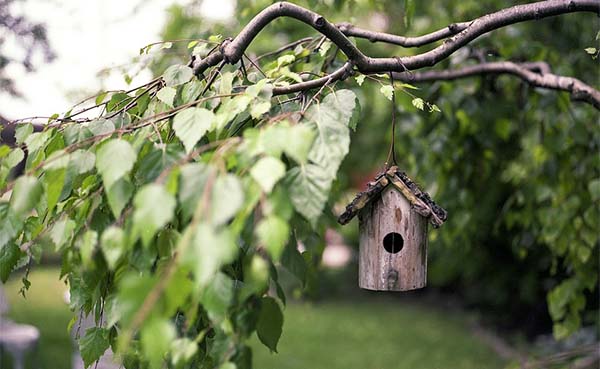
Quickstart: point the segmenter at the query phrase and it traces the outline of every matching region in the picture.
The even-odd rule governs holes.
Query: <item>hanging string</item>
[[[392,104],[392,132],[391,143],[390,147],[385,163],[385,172],[390,168],[390,159],[392,160],[394,165],[397,166],[395,144],[395,139],[396,133],[395,135],[396,121],[396,102],[395,98],[396,94],[394,89],[391,100]],[[394,82],[393,73],[389,72],[390,79],[392,87],[394,88]]]

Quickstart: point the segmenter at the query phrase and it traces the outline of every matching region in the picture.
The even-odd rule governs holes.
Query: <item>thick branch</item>
[[[232,64],[236,63],[241,57],[252,41],[264,27],[274,20],[280,17],[290,17],[305,23],[324,35],[340,48],[340,49],[348,58],[356,63],[365,63],[367,58],[337,27],[326,20],[320,15],[312,11],[290,3],[284,2],[280,2],[267,7],[253,18],[232,41],[225,41],[220,50],[212,54],[201,60],[194,62],[193,67],[194,71],[197,75],[202,73],[208,68],[215,65],[224,60]]]
[[[469,26],[470,22],[454,23],[442,29],[424,35],[413,37],[407,37],[381,32],[377,32],[368,30],[355,26],[347,22],[337,24],[337,27],[347,36],[367,39],[372,42],[382,42],[407,47],[417,47],[429,44],[449,37],[464,30]]]
[[[402,72],[406,70],[413,70],[434,65],[478,37],[490,31],[523,21],[538,19],[574,12],[580,12],[584,11],[600,13],[600,0],[547,0],[534,3],[519,5],[486,15],[471,21],[466,28],[459,33],[448,39],[441,45],[427,52],[412,56],[388,58],[372,58],[365,55],[347,38],[342,31],[315,12],[287,2],[276,3],[266,8],[253,18],[234,40],[224,42],[220,50],[201,60],[195,61],[193,66],[196,74],[201,74],[208,68],[217,64],[223,60],[233,64],[239,60],[251,42],[265,26],[275,19],[282,17],[291,17],[303,22],[317,30],[331,40],[355,65],[358,70],[363,73],[394,72]],[[433,39],[440,36],[434,32]]]
[[[471,21],[468,27],[454,36],[448,39],[441,45],[427,52],[417,55],[398,58],[367,58],[367,65],[357,64],[362,73],[373,73],[391,71],[400,72],[418,69],[436,64],[478,37],[493,30],[517,23],[530,20],[536,20],[557,15],[575,12],[592,12],[600,14],[600,1],[596,0],[549,0],[528,4],[519,5],[486,15]]]
[[[583,101],[591,104],[598,109],[600,109],[600,91],[597,90],[578,79],[570,77],[566,77],[550,73],[550,69],[546,63],[521,63],[521,64],[510,62],[488,62],[456,69],[410,73],[394,73],[394,78],[400,80],[407,82],[424,82],[446,80],[453,80],[475,76],[489,74],[510,74],[518,77],[532,86],[569,92],[573,101]]]

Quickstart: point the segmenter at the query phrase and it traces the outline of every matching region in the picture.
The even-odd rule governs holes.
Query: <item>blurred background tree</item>
[[[23,0],[0,0],[0,93],[6,93],[15,96],[20,96],[18,87],[10,74],[11,68],[20,67],[24,68],[28,71],[33,71],[35,67],[36,63],[53,61],[54,56],[48,40],[44,24],[37,22],[30,21],[25,14],[21,14],[15,10],[15,4]],[[10,43],[18,45],[16,53],[7,51],[7,45]]]

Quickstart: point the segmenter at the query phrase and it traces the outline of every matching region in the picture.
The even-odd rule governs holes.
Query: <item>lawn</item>
[[[456,313],[449,313],[433,307],[376,294],[366,294],[359,300],[330,301],[319,303],[294,302],[288,305],[285,312],[284,332],[279,345],[279,354],[272,354],[255,339],[251,340],[254,351],[254,368],[259,369],[354,369],[417,369],[421,368],[468,369],[503,368],[503,363],[492,351],[474,338],[466,325],[466,317]],[[5,288],[11,305],[10,318],[35,325],[41,330],[40,358],[45,368],[67,369],[70,365],[71,343],[66,328],[71,316],[62,298],[66,287],[58,279],[58,270],[37,268],[30,276],[32,284],[26,300],[17,294],[21,284],[19,279],[11,280]]]

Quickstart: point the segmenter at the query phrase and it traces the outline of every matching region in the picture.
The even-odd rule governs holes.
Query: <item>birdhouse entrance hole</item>
[[[402,236],[398,233],[392,232],[386,235],[383,239],[383,246],[386,251],[390,253],[395,254],[401,251],[404,245],[404,241]]]

